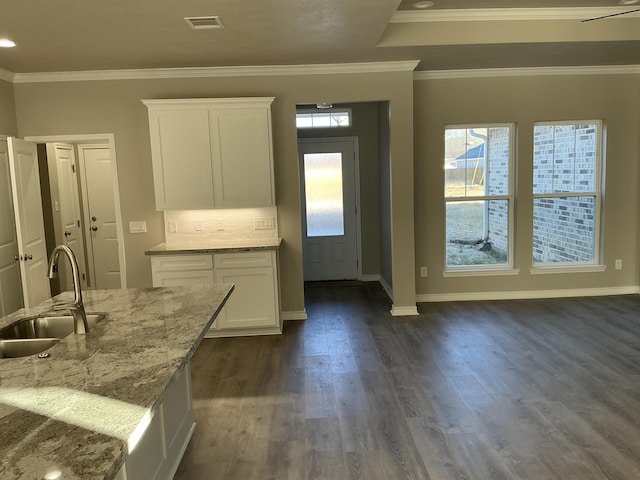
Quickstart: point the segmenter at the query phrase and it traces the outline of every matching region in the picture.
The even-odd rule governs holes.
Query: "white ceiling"
[[[597,11],[594,7],[615,7],[614,11],[626,11],[640,6],[622,7],[614,0],[438,0],[432,9],[421,11],[412,9],[413,0],[144,0],[30,0],[3,3],[0,15],[0,37],[9,37],[19,45],[14,49],[0,49],[0,68],[16,73],[93,70],[264,65],[294,65],[404,60],[421,60],[417,70],[530,66],[609,65],[640,64],[640,15],[631,15],[581,24],[580,19]],[[526,15],[494,20],[476,20],[485,8],[502,9],[515,7],[551,13],[555,7],[575,7],[575,18],[558,18],[530,19]],[[182,17],[219,15],[224,23],[225,29],[193,31]],[[453,12],[471,8],[476,10],[464,16],[432,20],[429,15]]]

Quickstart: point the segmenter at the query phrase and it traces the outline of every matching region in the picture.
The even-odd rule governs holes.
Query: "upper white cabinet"
[[[189,209],[234,208],[269,206],[275,205],[271,123],[271,107],[274,97],[251,98],[142,100],[148,109],[156,204],[158,210]]]

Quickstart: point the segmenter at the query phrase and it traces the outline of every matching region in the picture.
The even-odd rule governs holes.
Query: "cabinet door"
[[[213,177],[209,117],[207,109],[185,109],[149,110],[150,133],[156,202],[156,206],[159,210],[176,209],[205,209],[214,207]]]
[[[152,275],[153,287],[161,287],[190,285],[213,284],[213,260],[211,255],[201,254],[197,255],[162,255],[151,257]]]
[[[153,287],[159,287],[186,286],[205,285],[212,285],[214,282],[213,271],[202,270],[198,271],[188,271],[166,272],[156,272],[153,276]]]
[[[210,116],[215,202],[217,208],[257,207],[274,205],[273,180],[271,122],[269,106],[261,107],[221,107],[210,110]]]
[[[255,267],[251,268],[233,268],[215,269],[215,283],[235,283],[235,288],[216,322],[218,329],[226,329],[260,327],[278,327],[275,272],[273,267]]]

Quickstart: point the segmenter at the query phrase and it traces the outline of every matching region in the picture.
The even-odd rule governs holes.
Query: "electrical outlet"
[[[202,220],[195,220],[194,223],[194,227],[195,231],[203,231],[204,229],[204,224]]]
[[[173,234],[177,233],[178,228],[177,227],[177,221],[175,220],[169,220],[168,223],[168,233],[172,233]]]
[[[420,276],[424,278],[425,277],[427,277],[427,267],[425,266],[421,267],[420,268]]]
[[[615,270],[622,270],[622,260],[620,259],[616,259],[615,262]]]
[[[275,217],[254,217],[254,230],[270,230],[275,229]]]

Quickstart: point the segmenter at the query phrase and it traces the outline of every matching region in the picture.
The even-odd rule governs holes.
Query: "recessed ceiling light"
[[[12,48],[16,46],[16,43],[8,39],[4,38],[0,38],[0,48]]]
[[[619,4],[625,6],[633,5],[638,4],[640,0],[619,0]]]
[[[433,7],[435,3],[432,1],[422,0],[424,1],[419,1],[412,4],[413,8],[420,9],[424,9],[428,8]]]

